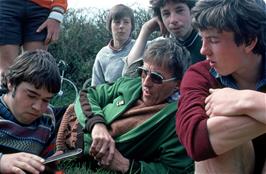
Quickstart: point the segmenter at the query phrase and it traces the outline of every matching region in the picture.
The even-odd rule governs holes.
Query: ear
[[[13,89],[14,91],[14,86],[9,82],[7,84],[8,91],[11,92]]]
[[[258,41],[257,37],[251,41],[249,42],[251,43],[246,44],[245,48],[245,52],[248,53],[252,52],[252,51],[256,45]]]
[[[178,80],[176,83],[176,90],[179,90],[181,82],[181,80]]]

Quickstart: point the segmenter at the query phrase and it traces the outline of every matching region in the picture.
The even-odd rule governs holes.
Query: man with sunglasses
[[[60,125],[57,143],[58,150],[64,150],[67,148],[76,148],[81,140],[74,137],[81,132],[75,133],[79,128],[73,121],[76,116],[78,123],[84,131],[84,153],[90,156],[83,159],[87,160],[92,159],[101,166],[108,169],[125,173],[143,173],[147,174],[162,173],[192,173],[194,169],[192,160],[187,156],[185,151],[175,134],[175,113],[177,109],[178,90],[180,81],[185,69],[182,61],[189,59],[189,54],[183,47],[177,45],[170,39],[153,42],[144,53],[144,65],[136,70],[140,73],[140,77],[136,78],[122,77],[112,84],[104,84],[82,90],[74,108],[69,107],[66,113],[72,113],[64,116],[62,122],[73,126]]]

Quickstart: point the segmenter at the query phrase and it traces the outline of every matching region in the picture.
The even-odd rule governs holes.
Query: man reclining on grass
[[[94,87],[90,87],[81,91],[78,99],[74,106],[70,106],[64,116],[58,132],[57,145],[57,151],[75,148],[83,146],[85,154],[90,157],[83,158],[92,163],[95,161],[98,166],[114,171],[118,171],[124,173],[183,173],[189,173],[194,171],[193,162],[187,155],[185,150],[179,141],[175,133],[175,114],[177,110],[178,89],[183,73],[186,68],[182,65],[186,64],[183,60],[189,60],[189,53],[182,47],[176,44],[170,39],[156,41],[149,45],[144,54],[144,65],[137,69],[141,76],[137,78],[122,77],[113,84],[105,84]]]

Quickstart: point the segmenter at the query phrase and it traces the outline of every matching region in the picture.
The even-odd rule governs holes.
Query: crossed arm
[[[208,131],[211,143],[214,150],[218,155],[223,153],[243,143],[253,139],[266,132],[266,95],[263,93],[250,90],[236,90],[229,88],[224,88],[222,89],[210,89],[210,95],[206,98],[205,102],[206,104],[205,108],[206,112],[210,117],[207,122]]]
[[[181,97],[179,101],[179,106],[176,119],[176,130],[180,138],[188,153],[194,160],[199,161],[205,160],[211,158],[228,151],[236,147],[265,133],[266,132],[265,119],[265,94],[253,91],[239,90],[235,90],[227,88],[222,89],[208,90],[211,88],[220,88],[217,80],[213,78],[209,72],[210,67],[209,67],[208,62],[203,62],[189,68],[182,80],[180,91],[181,91]]]

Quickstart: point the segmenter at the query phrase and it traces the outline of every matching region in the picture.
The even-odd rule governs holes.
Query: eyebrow
[[[40,94],[29,88],[26,88],[25,91],[37,96],[42,96]],[[49,97],[44,98],[49,100],[53,98],[53,96]]]

